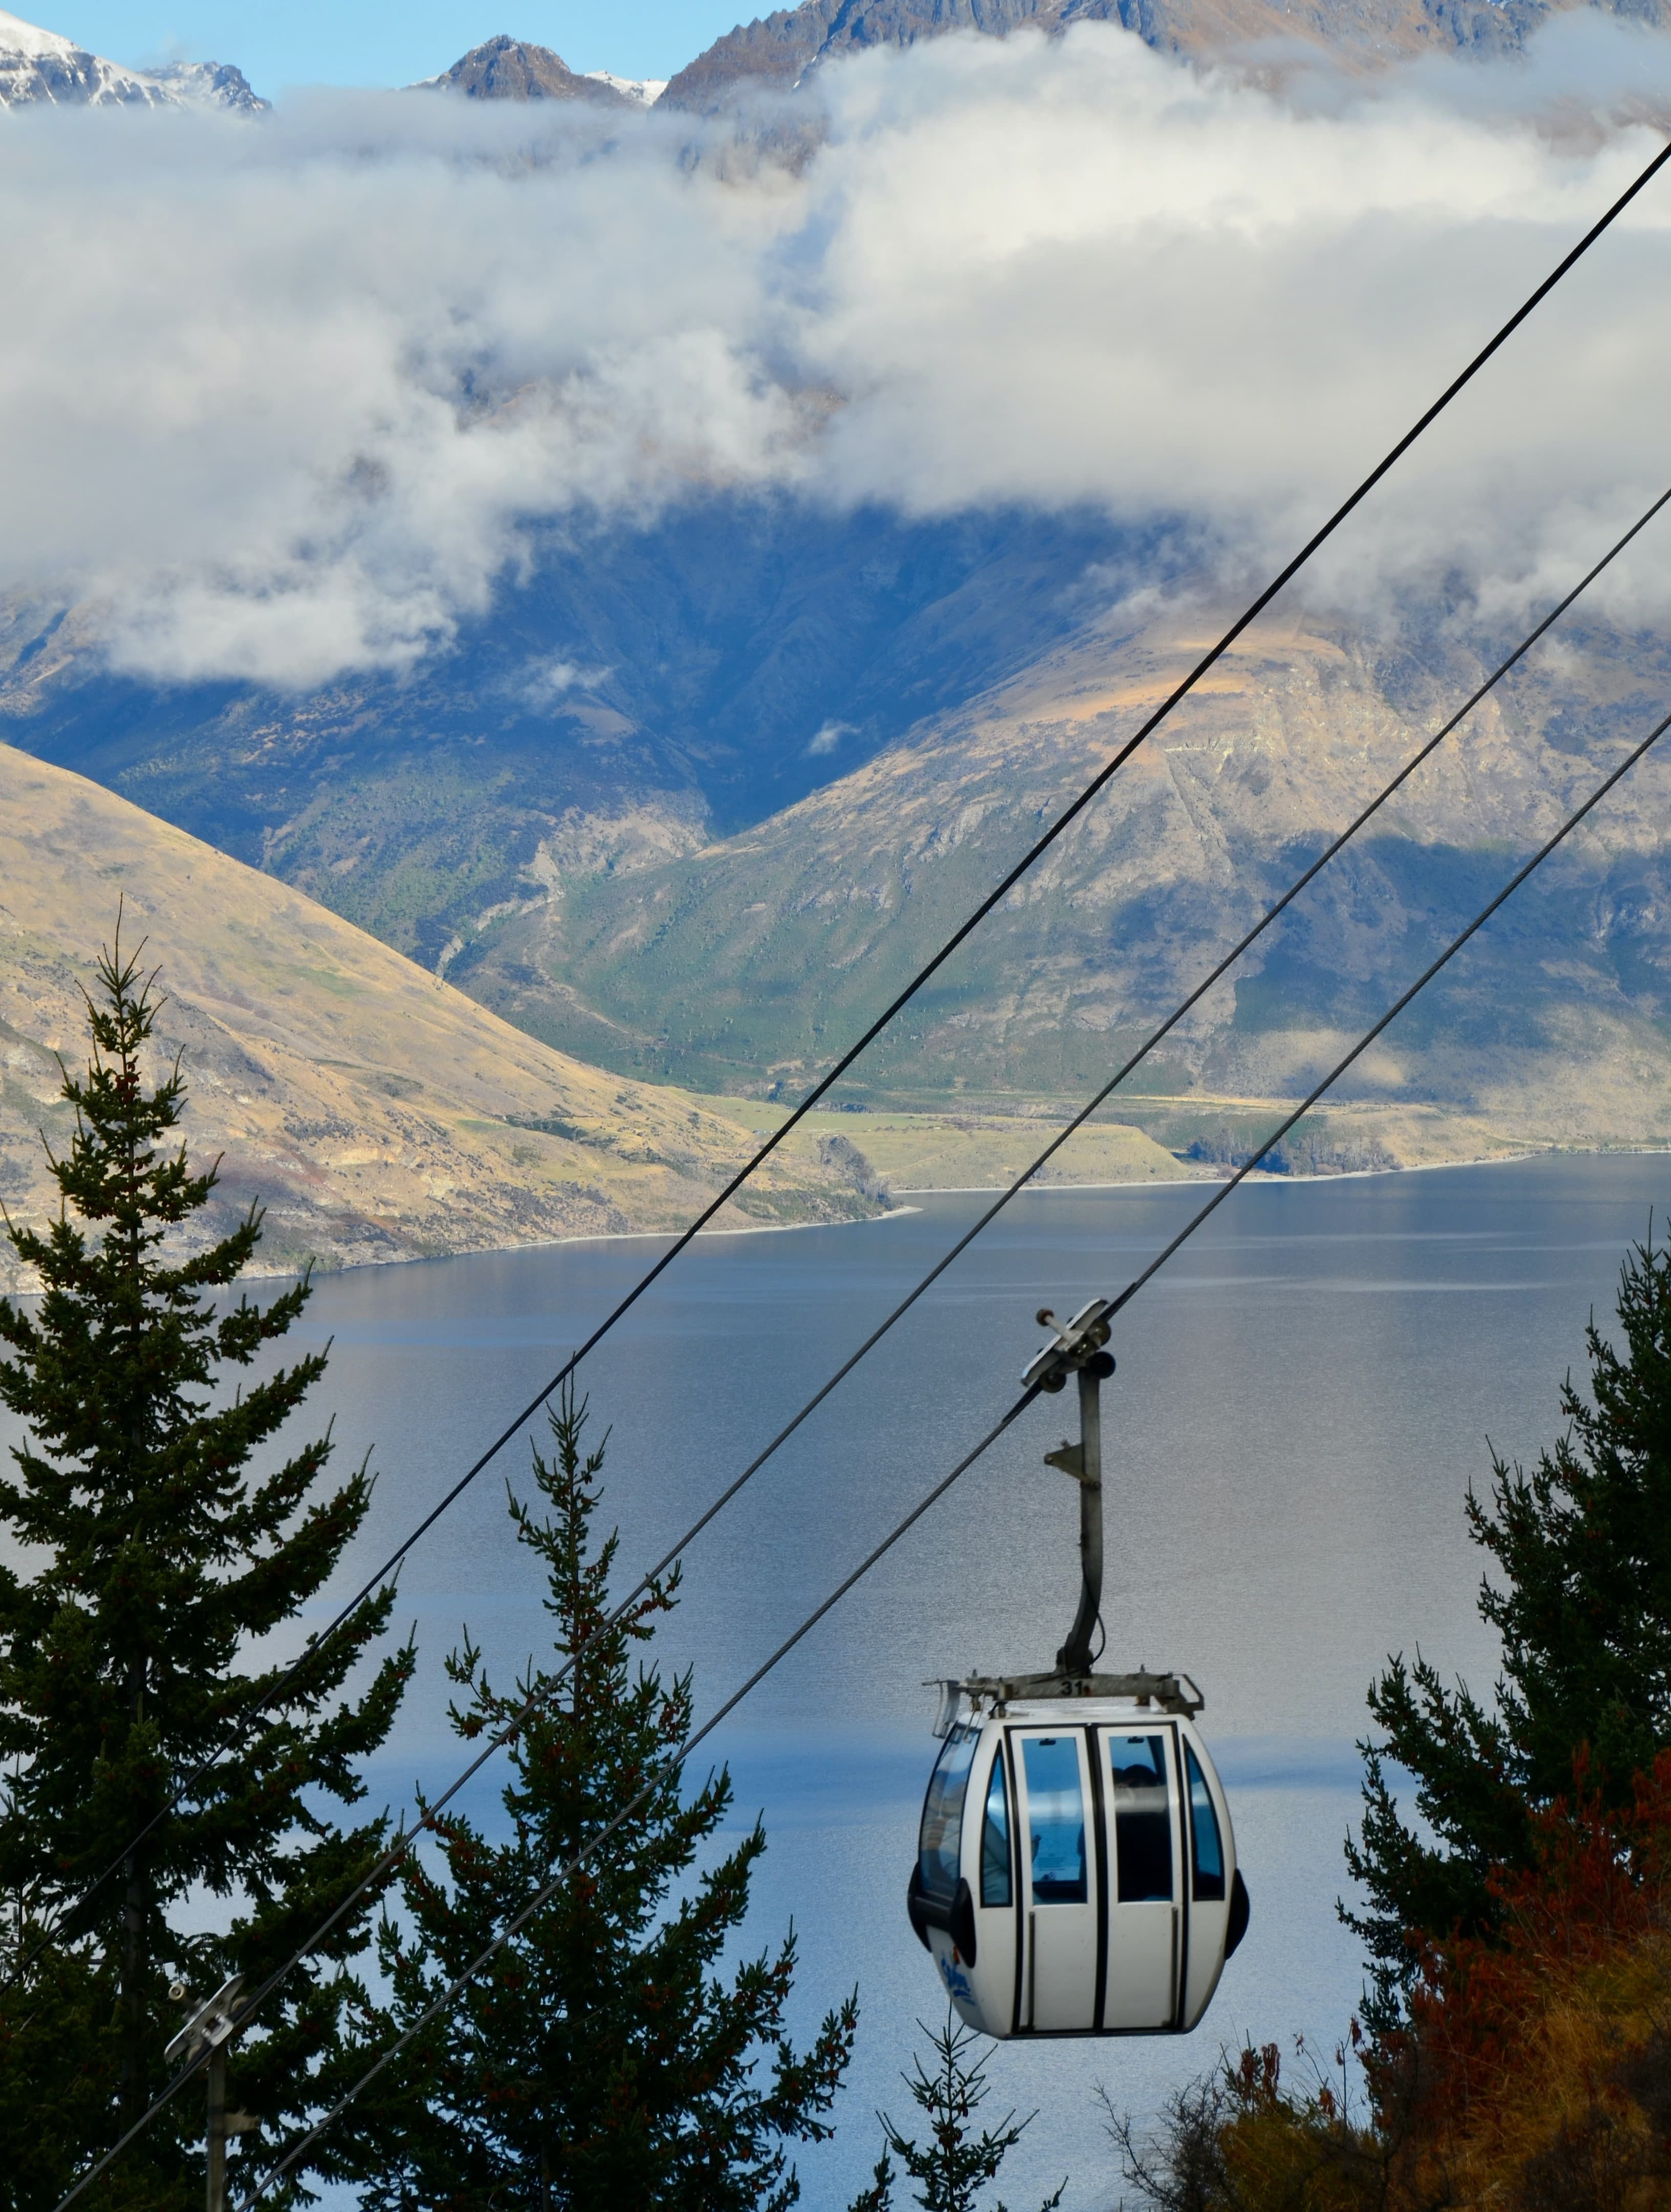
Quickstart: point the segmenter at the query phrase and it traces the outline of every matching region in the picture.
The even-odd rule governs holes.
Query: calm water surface
[[[1390,1650],[1414,1649],[1484,1687],[1495,1656],[1473,1607],[1481,1561],[1463,1537],[1463,1493],[1489,1480],[1490,1449],[1528,1457],[1559,1431],[1558,1387],[1569,1365],[1582,1373],[1588,1311],[1608,1320],[1621,1254],[1671,1196],[1671,1159],[1616,1156],[1318,1182],[1247,1185],[1121,1319],[1104,1405],[1109,1665],[1183,1666],[1201,1682],[1254,1905],[1251,1932],[1192,2038],[993,2050],[993,2108],[1039,2112],[1003,2183],[1018,2212],[1069,2172],[1071,2206],[1109,2206],[1120,2194],[1095,2093],[1140,2113],[1245,2034],[1331,2051],[1358,1996],[1356,1949],[1334,1920],[1368,1679]],[[757,1694],[715,1743],[736,1779],[739,1820],[763,1814],[771,1840],[748,1937],[757,1949],[793,1920],[800,1946],[799,2029],[857,1984],[864,2018],[836,2140],[799,2156],[806,2204],[845,2206],[877,2156],[876,2105],[902,2118],[915,2019],[939,2017],[937,1984],[902,1909],[922,1786],[933,1756],[928,1678],[1049,1664],[1076,1595],[1077,1507],[1070,1481],[1042,1464],[1072,1417],[1067,1400],[1040,1402]],[[1007,1405],[1040,1334],[1032,1314],[1119,1289],[1201,1200],[1201,1188],[1033,1194],[1018,1203],[693,1548],[662,1662],[695,1666],[699,1712],[716,1705]],[[592,1417],[611,1429],[607,1501],[629,1577],[651,1562],[951,1240],[981,1201],[952,1195],[877,1224],[702,1240],[586,1365]],[[371,1452],[380,1477],[370,1522],[341,1586],[368,1572],[643,1268],[651,1245],[624,1241],[356,1272],[319,1283],[306,1334],[335,1340],[325,1385],[343,1461]],[[507,1522],[504,1485],[527,1468],[518,1445],[476,1484],[402,1570],[399,1619],[416,1621],[423,1668],[375,1782],[392,1802],[463,1763],[446,1723],[438,1662],[466,1622],[502,1680],[543,1648],[539,1580]]]
[[[1526,1457],[1557,1431],[1559,1379],[1583,1364],[1583,1326],[1592,1305],[1607,1319],[1621,1254],[1671,1194],[1671,1160],[1628,1156],[1243,1188],[1121,1319],[1105,1407],[1109,1663],[1186,1666],[1207,1692],[1206,1723],[1231,1792],[1255,1918],[1208,2017],[1191,2039],[994,2051],[993,2105],[1039,2113],[1004,2178],[1007,2202],[1020,2208],[1071,2172],[1073,2206],[1108,2205],[1119,2195],[1095,2092],[1139,2113],[1243,2034],[1332,2050],[1360,1988],[1355,1946],[1334,1922],[1367,1680],[1388,1651],[1418,1646],[1449,1671],[1488,1684],[1495,1655],[1473,1608],[1480,1562],[1462,1535],[1462,1495],[1489,1477],[1489,1449]],[[902,1911],[921,1791],[931,1756],[928,1678],[1048,1665],[1073,1608],[1078,1513],[1070,1483],[1042,1465],[1072,1408],[1049,1401],[1037,1406],[761,1689],[717,1742],[736,1779],[739,1817],[762,1812],[772,1839],[749,1937],[763,1945],[793,1917],[801,1946],[800,2026],[857,1984],[864,2024],[836,2140],[799,2160],[810,2206],[845,2205],[876,2157],[875,2105],[901,2116],[915,2018],[938,2016],[937,1985]],[[1200,1201],[1200,1188],[1036,1194],[1018,1202],[694,1547],[664,1659],[696,1667],[699,1711],[718,1702],[1009,1403],[1039,1333],[1032,1312],[1119,1288]],[[587,1365],[593,1418],[610,1427],[609,1508],[632,1572],[655,1558],[953,1237],[980,1202],[960,1195],[864,1227],[703,1239]],[[374,1565],[643,1267],[649,1246],[624,1241],[355,1273],[320,1284],[308,1329],[336,1342],[327,1392],[345,1458],[371,1449],[381,1476],[371,1524],[346,1575]],[[459,1764],[441,1713],[438,1662],[465,1622],[506,1677],[542,1647],[538,1578],[511,1539],[503,1488],[527,1463],[513,1447],[456,1507],[402,1571],[401,1615],[416,1620],[425,1668],[377,1780],[392,1795]]]

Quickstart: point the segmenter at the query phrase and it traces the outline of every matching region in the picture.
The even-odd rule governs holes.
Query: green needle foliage
[[[544,1565],[556,1657],[574,1662],[566,1680],[532,1668],[509,1693],[495,1689],[469,1637],[447,1663],[465,1700],[452,1708],[454,1727],[467,1741],[499,1735],[537,1704],[509,1745],[508,1839],[493,1843],[462,1814],[433,1815],[440,1865],[408,1862],[404,1923],[385,1922],[380,1953],[395,2001],[377,2043],[387,2049],[582,1850],[597,1847],[385,2075],[380,2106],[368,2096],[358,2122],[368,2212],[641,2212],[650,2207],[701,2212],[789,2206],[799,2194],[786,2145],[828,2136],[827,2113],[848,2064],[857,2015],[854,2001],[827,2016],[810,2050],[797,2054],[782,2030],[797,1957],[793,1937],[721,1977],[720,1954],[747,1913],[751,1875],[766,1845],[760,1825],[704,1872],[696,1872],[732,1801],[724,1770],[685,1800],[670,1758],[691,1729],[691,1675],[666,1680],[635,1656],[676,1601],[677,1570],[612,1621],[609,1588],[618,1540],[592,1542],[605,1449],[582,1449],[586,1413],[569,1389],[551,1417],[552,1456],[534,1451],[533,1478],[549,1513],[510,1500],[517,1537]]]
[[[1530,1865],[1533,1814],[1573,1790],[1575,1758],[1585,1760],[1588,1786],[1614,1807],[1630,1803],[1632,1781],[1671,1741],[1671,1245],[1655,1246],[1651,1231],[1623,1265],[1617,1309],[1623,1350],[1616,1350],[1591,1321],[1587,1332],[1591,1385],[1587,1401],[1567,1378],[1560,1396],[1568,1431],[1528,1474],[1495,1457],[1490,1507],[1469,1494],[1468,1531],[1500,1571],[1501,1583],[1482,1582],[1479,1610],[1503,1639],[1504,1668],[1490,1708],[1460,1685],[1452,1692],[1428,1661],[1395,1658],[1369,1694],[1380,1737],[1365,1744],[1364,1821],[1346,1859],[1370,1901],[1364,1914],[1344,1916],[1367,1944],[1374,1986],[1367,2017],[1379,2034],[1396,2026],[1415,1962],[1412,1936],[1489,1933],[1498,1911],[1487,1885],[1492,1870]],[[1415,1778],[1415,1804],[1431,1840],[1403,1821],[1386,1768],[1393,1761]]]
[[[253,1649],[319,1595],[365,1517],[372,1488],[364,1467],[340,1487],[317,1495],[332,1449],[326,1436],[270,1464],[270,1447],[325,1369],[316,1352],[232,1393],[219,1387],[286,1335],[310,1295],[306,1279],[264,1304],[220,1302],[257,1250],[262,1218],[254,1207],[228,1236],[192,1254],[181,1249],[217,1178],[193,1169],[176,1136],[186,1091],[178,1061],[148,1089],[142,1070],[161,1004],[118,937],[88,1000],[91,1065],[63,1085],[77,1120],[67,1156],[52,1162],[63,1203],[44,1233],[5,1223],[13,1251],[39,1274],[39,1302],[0,1301],[0,1401],[26,1431],[0,1503],[17,1564],[0,1570],[0,1889],[8,1906],[6,1966],[19,1978],[0,2000],[0,2204],[46,2207],[143,2112],[165,2080],[164,2048],[185,2016],[167,1991],[177,1977],[199,2002],[235,1971],[253,1988],[325,1913],[375,1856],[385,1822],[338,1827],[325,1807],[363,1797],[357,1765],[385,1741],[411,1667],[410,1649],[385,1657],[355,1698],[343,1686],[386,1627],[393,1590],[370,1602],[269,1706],[285,1664],[259,1662]],[[285,1984],[231,2052],[228,2100],[273,2131],[305,2115],[334,2079],[346,2008],[362,1999],[347,1963],[366,1942],[369,1900]],[[180,2205],[202,2199],[203,2091],[194,2084],[112,2172],[96,2201]],[[204,1892],[234,1905],[228,1934],[195,1933]],[[208,1758],[217,1762],[173,1812],[163,1809],[182,1778]]]
[[[932,2069],[917,2055],[912,2073],[902,2076],[914,2100],[928,2122],[928,2139],[923,2144],[906,2136],[885,2114],[878,2115],[887,2148],[875,2169],[872,2186],[855,2200],[849,2212],[893,2212],[894,2157],[899,2160],[924,2212],[975,2212],[977,2192],[995,2179],[1000,2166],[1035,2115],[1018,2122],[1012,2112],[999,2126],[976,2128],[975,2114],[989,2093],[983,2064],[969,2054],[978,2038],[948,2009],[945,2027],[938,2032],[921,2027],[934,2055]],[[1066,2179],[1043,2203],[1040,2212],[1054,2212],[1066,2187]],[[1000,2202],[993,2212],[1006,2212]]]

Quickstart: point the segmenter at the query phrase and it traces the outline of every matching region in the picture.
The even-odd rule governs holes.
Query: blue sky
[[[577,70],[605,68],[623,76],[667,77],[738,20],[766,10],[773,1],[726,0],[12,0],[11,11],[131,67],[171,58],[225,59],[240,66],[258,91],[269,95],[298,84],[390,85],[435,74],[484,38],[503,32],[555,48]]]

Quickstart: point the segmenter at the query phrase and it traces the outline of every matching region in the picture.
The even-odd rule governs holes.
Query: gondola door
[[[1111,1841],[1106,1986],[1101,2026],[1107,2031],[1157,2031],[1176,2027],[1187,1931],[1176,1734],[1170,1727],[1147,1727],[1128,1732],[1101,1728],[1096,1733]]]
[[[1023,2033],[1087,2033],[1096,2028],[1100,1887],[1087,1738],[1083,1728],[1012,1730],[1012,1740],[1020,1798],[1018,1826],[1022,1846],[1021,1977],[1017,1996],[1017,2024]]]

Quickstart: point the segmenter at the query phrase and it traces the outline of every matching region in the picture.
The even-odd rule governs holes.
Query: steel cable
[[[951,1471],[930,1490],[878,1545],[673,1754],[664,1774],[645,1785],[579,1853],[575,1853],[406,2030],[238,2203],[236,2212],[247,2212],[433,2020],[445,2011],[562,1886],[665,1781],[679,1771],[695,1747],[716,1729],[1015,1422],[1038,1395],[1042,1385],[1030,1386]],[[1273,1133],[1259,1158],[1285,1135],[1589,814],[1671,726],[1668,713],[1527,861]],[[1198,1230],[1257,1163],[1245,1163],[1112,1304],[1111,1313],[1121,1311]],[[56,2209],[63,2212],[86,2183],[81,2183]]]
[[[251,1720],[281,1699],[404,1558],[1090,804],[1671,160],[1670,140],[594,1330],[321,1632],[311,1637],[299,1658],[248,1711]],[[168,1815],[225,1757],[228,1746],[206,1755],[71,1905],[55,1909],[37,1944],[0,1980],[0,1991],[9,1989],[41,1953],[64,1920],[80,1913]]]
[[[1119,1313],[1498,910],[1601,801],[1671,726],[1671,714],[1664,716],[1279,1126],[1255,1154],[1243,1163],[1160,1253],[1111,1304],[1110,1313]],[[690,1753],[775,1668],[1012,1423],[1038,1394],[1036,1386],[1025,1391],[974,1449],[910,1512],[675,1754],[671,1770],[676,1772]],[[629,1818],[658,1784],[649,1784],[539,1892],[446,1993],[286,2155],[251,2196],[243,2200],[240,2212],[261,2195],[434,2016],[462,1990],[580,1864]],[[572,1668],[572,1659],[554,1680],[544,1684],[428,1809],[416,1831],[405,1832],[355,1891],[306,1942],[305,1945],[269,1978],[240,2013],[240,2025],[247,2022],[271,1990],[336,1923],[373,1881],[387,1871],[435,1815],[495,1753],[518,1731],[538,1705],[550,1699]],[[1016,1182],[694,1526],[698,1532],[1005,1204],[1018,1192],[1028,1177]],[[200,2056],[180,2070],[158,2095],[150,2108],[105,2156],[77,2182],[56,2209],[62,2212],[149,2126],[173,2096],[201,2069],[205,2059]],[[1335,852],[1417,764],[1414,760],[1358,820],[1352,830],[1343,834],[1328,850]],[[671,1552],[611,1617],[617,1621],[649,1583],[678,1554]],[[1522,657],[1556,617],[1552,614],[1499,670],[1498,676]],[[1671,496],[1665,494],[1606,558],[1609,561]],[[1047,1149],[1046,1158],[1071,1133],[1066,1131]],[[1272,911],[1267,921],[1295,895],[1293,890]],[[1302,882],[1310,879],[1328,855],[1316,862]],[[1466,707],[1446,726],[1448,731],[1469,710]],[[1604,559],[1585,580],[1588,582],[1607,564]],[[1424,757],[1438,739],[1431,740],[1417,758]],[[1570,594],[1561,606],[1570,605],[1577,591]],[[1488,684],[1469,702],[1475,705]]]
[[[1573,605],[1671,499],[1668,489],[1547,614],[1242,939],[929,1271],[613,1609],[606,1625],[614,1626],[977,1237],[1316,876],[1346,846]],[[409,1830],[403,1826],[394,1842],[327,1917],[239,2008],[245,2021],[252,2019],[269,1996],[399,1862],[441,1812],[499,1750],[513,1740],[533,1713],[556,1694],[572,1670],[572,1658],[539,1686]],[[195,2070],[193,2065],[167,2086],[135,2129],[140,2131]]]

